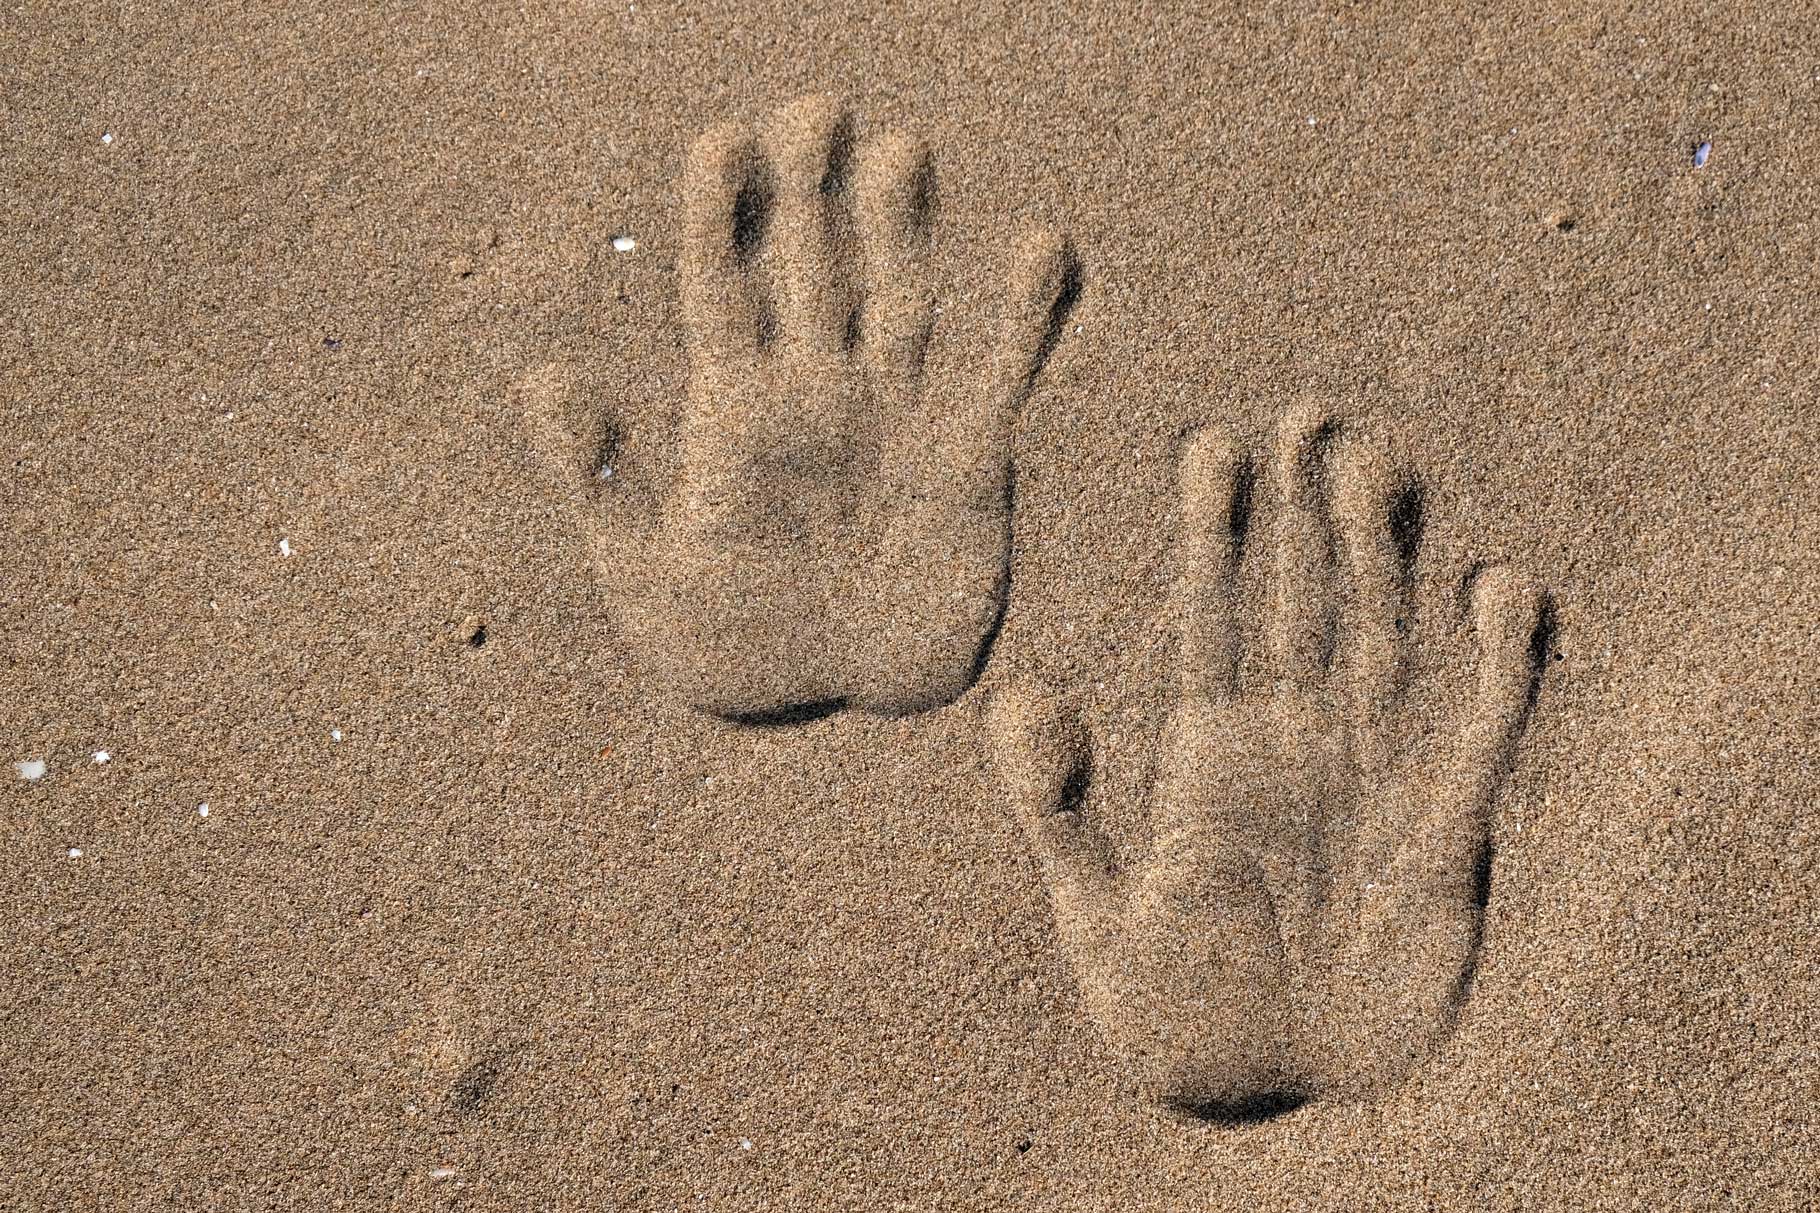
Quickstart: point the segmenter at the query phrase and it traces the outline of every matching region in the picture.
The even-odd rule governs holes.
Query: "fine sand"
[[[5,569],[0,576],[0,1209],[1808,1210],[1820,1201],[1816,808],[1820,803],[1820,12],[1669,6],[1654,14],[1204,11],[1169,19],[1152,7],[616,4],[438,9],[15,6],[0,14]]]

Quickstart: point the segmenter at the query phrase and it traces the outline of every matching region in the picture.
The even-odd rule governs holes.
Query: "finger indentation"
[[[1511,772],[1515,749],[1531,712],[1553,630],[1552,604],[1541,588],[1508,567],[1477,569],[1470,585],[1473,624],[1479,647],[1478,678],[1430,803],[1396,849],[1384,882],[1399,897],[1421,899],[1443,915],[1465,915],[1460,921],[1475,920],[1485,901],[1493,804]]]
[[[1326,449],[1338,432],[1338,424],[1318,410],[1303,410],[1291,415],[1279,430],[1275,467],[1278,511],[1276,520],[1277,578],[1271,625],[1272,647],[1281,676],[1306,687],[1314,683],[1327,671],[1333,655],[1335,619],[1333,593],[1334,540],[1326,500]]]
[[[1552,603],[1544,590],[1508,567],[1478,569],[1471,582],[1472,616],[1480,650],[1478,677],[1451,763],[1379,876],[1364,888],[1354,969],[1370,978],[1366,987],[1380,1021],[1399,1025],[1406,1038],[1380,1057],[1413,1059],[1429,1051],[1452,1026],[1469,992],[1478,961],[1494,866],[1492,809],[1510,775],[1515,751],[1533,708],[1554,627]],[[1395,1075],[1401,1064],[1381,1062],[1372,1069],[1379,1079]]]
[[[1048,356],[1061,337],[1064,322],[1083,291],[1081,266],[1066,235],[1055,232],[1039,232],[1025,239],[1015,259],[986,400],[977,409],[964,409],[940,420],[933,446],[935,457],[921,479],[930,494],[988,515],[1005,510],[1009,486],[1011,440],[1017,413]]]
[[[988,729],[996,774],[1026,835],[1055,869],[1059,882],[1081,897],[1102,893],[1110,880],[1110,850],[1094,831],[1081,822],[1079,808],[1091,779],[1092,748],[1084,729],[1057,697],[1033,687],[1014,687],[995,696],[988,710]]]
[[[874,380],[882,385],[901,385],[921,372],[933,321],[933,294],[927,283],[925,263],[936,206],[936,178],[929,150],[920,142],[893,132],[866,149],[858,171],[857,212],[866,265],[866,298],[863,339]]]
[[[1554,625],[1552,606],[1543,589],[1511,569],[1499,566],[1482,571],[1472,588],[1473,622],[1479,645],[1478,683],[1471,715],[1461,738],[1459,760],[1477,785],[1493,788],[1506,776],[1511,753],[1527,722],[1539,684]]]
[[[521,419],[551,497],[573,511],[602,568],[616,570],[641,566],[649,529],[649,501],[640,491],[649,486],[638,468],[620,466],[625,432],[613,414],[582,388],[570,367],[553,363],[530,372],[510,387],[508,399]]]
[[[1210,427],[1194,434],[1185,447],[1178,472],[1183,516],[1183,569],[1180,587],[1182,631],[1181,656],[1183,685],[1186,693],[1224,701],[1236,691],[1239,645],[1235,616],[1235,580],[1250,524],[1255,472],[1226,431]]]
[[[786,339],[818,352],[833,353],[843,349],[850,333],[856,332],[853,314],[857,302],[845,256],[851,237],[847,199],[853,152],[853,123],[845,109],[829,98],[815,96],[802,99],[780,112],[766,132],[766,145],[778,176],[778,243],[782,333]]]
[[[735,125],[725,125],[705,133],[691,149],[683,186],[684,236],[680,261],[684,315],[698,352],[697,365],[722,358],[754,355],[761,342],[767,305],[754,273],[757,252],[764,239],[774,204],[774,192],[768,171],[753,136]]]
[[[1334,527],[1348,582],[1343,624],[1338,628],[1348,689],[1362,723],[1380,737],[1382,718],[1402,689],[1406,668],[1407,637],[1411,624],[1413,563],[1421,525],[1420,489],[1412,482],[1399,479],[1382,449],[1364,442],[1348,442],[1335,460],[1333,476]]]
[[[510,389],[510,398],[525,423],[533,449],[559,496],[593,496],[611,475],[602,476],[602,469],[611,469],[611,455],[618,447],[618,435],[605,417],[588,407],[566,367],[553,363],[527,373]]]
[[[1062,336],[1065,323],[1084,290],[1083,268],[1068,234],[1042,229],[1024,237],[1014,259],[1005,314],[1001,330],[995,399],[1006,417],[1016,412]]]

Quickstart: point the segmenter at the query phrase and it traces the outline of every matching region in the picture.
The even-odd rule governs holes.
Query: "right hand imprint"
[[[1415,566],[1422,534],[1420,491],[1392,474],[1382,453],[1319,416],[1298,416],[1280,431],[1270,498],[1253,509],[1254,467],[1223,434],[1203,430],[1188,443],[1182,462],[1181,687],[1164,735],[1148,858],[1132,872],[1115,872],[1110,845],[1082,816],[1093,756],[1083,728],[1059,698],[1027,685],[998,695],[990,713],[996,765],[1016,813],[1050,869],[1056,925],[1089,1009],[1150,1096],[1176,1111],[1215,1121],[1257,1118],[1322,1095],[1364,1096],[1384,1090],[1417,1065],[1453,1028],[1476,962],[1489,887],[1491,822],[1537,692],[1553,625],[1546,594],[1508,567],[1476,568],[1462,579],[1478,656],[1469,677],[1463,659],[1437,738],[1423,734],[1409,692],[1413,640],[1445,646],[1455,621],[1424,617],[1414,629]],[[1275,578],[1261,644],[1246,634],[1244,604]],[[1274,569],[1260,570],[1252,533],[1269,529]]]

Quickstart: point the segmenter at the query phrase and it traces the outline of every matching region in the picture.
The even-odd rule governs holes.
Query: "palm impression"
[[[892,131],[861,141],[846,110],[819,97],[785,107],[756,133],[735,125],[709,131],[693,147],[682,186],[685,234],[679,270],[691,376],[679,426],[678,477],[655,517],[639,517],[598,473],[609,428],[567,367],[546,367],[519,387],[542,451],[574,497],[633,644],[685,705],[734,720],[767,723],[808,719],[845,706],[896,716],[952,703],[979,675],[1007,596],[1012,426],[1082,287],[1071,245],[1059,233],[1029,233],[1014,252],[992,357],[937,383],[928,356],[938,311],[929,258],[940,220],[933,158],[920,143]]]
[[[995,699],[991,717],[997,765],[1019,818],[1047,862],[1060,941],[1079,976],[1085,1004],[1150,1095],[1175,1110],[1210,1119],[1244,1119],[1286,1109],[1314,1096],[1375,1094],[1399,1080],[1452,1031],[1476,964],[1489,893],[1491,822],[1540,685],[1553,616],[1544,592],[1511,568],[1475,566],[1429,583],[1461,586],[1466,635],[1456,612],[1416,602],[1417,571],[1425,555],[1420,494],[1374,447],[1315,414],[1283,425],[1267,483],[1226,435],[1204,430],[1189,442],[1182,461],[1181,675],[1150,811],[1152,842],[1143,863],[1115,872],[1111,848],[1081,810],[1094,759],[1083,728],[1058,696],[1017,686]],[[1435,645],[1448,687],[1412,686],[1419,645]],[[1442,707],[1440,730],[1422,727],[1416,701],[1431,694]]]

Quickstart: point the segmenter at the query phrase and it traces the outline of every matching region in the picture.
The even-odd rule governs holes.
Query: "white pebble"
[[[206,803],[199,804],[198,812],[199,816],[206,818],[210,812],[210,806]]]
[[[279,541],[278,549],[282,557],[289,557],[293,553],[287,537]]]
[[[611,242],[613,249],[618,252],[624,253],[633,251],[636,247],[636,240],[632,236],[623,234],[614,237]]]
[[[68,857],[72,859],[78,859],[82,857],[83,853],[81,849],[77,847],[72,847],[68,849]]]
[[[105,145],[111,145],[114,138],[113,134],[111,133],[104,133],[101,137],[101,142]]]
[[[330,734],[332,741],[339,743],[343,740],[343,736],[342,731],[337,728],[331,730]]]
[[[34,782],[42,778],[46,773],[48,768],[46,761],[39,759],[19,761],[15,765],[20,777],[30,782]]]
[[[443,1166],[432,1169],[429,1173],[429,1177],[435,1180],[444,1180],[454,1177],[457,1173],[455,1169],[450,1167]]]
[[[109,762],[111,758],[110,752],[103,750],[98,750],[93,753],[92,761],[96,765],[103,765]]]
[[[740,1144],[741,1149],[749,1151],[753,1148],[753,1143],[748,1139],[742,1138]]]
[[[1710,141],[1703,141],[1696,150],[1693,157],[1693,164],[1695,168],[1703,168],[1711,155],[1712,145]]]

